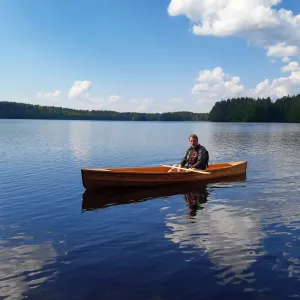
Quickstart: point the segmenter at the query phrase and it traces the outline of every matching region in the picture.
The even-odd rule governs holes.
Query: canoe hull
[[[221,164],[210,164],[207,170],[211,174],[202,174],[194,172],[188,172],[184,171],[178,172],[167,172],[171,168],[165,167],[151,167],[129,168],[97,169],[81,169],[82,181],[83,185],[86,190],[95,190],[107,187],[136,187],[143,186],[147,187],[154,186],[160,186],[182,184],[197,182],[209,183],[211,181],[226,179],[227,178],[246,174],[247,164],[246,160],[239,162],[232,162]]]

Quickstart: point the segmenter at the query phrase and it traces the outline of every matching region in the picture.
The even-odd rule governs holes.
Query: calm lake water
[[[300,298],[300,124],[232,124],[176,122],[172,123],[128,122],[53,121],[35,120],[0,120],[0,299],[135,299],[152,300],[197,299],[242,299],[277,299]],[[96,197],[86,194],[82,186],[80,168],[87,167],[147,166],[180,162],[188,145],[189,133],[197,133],[201,143],[210,151],[210,163],[243,160],[248,160],[247,178],[239,181],[219,183],[182,189],[178,187],[171,189],[120,192],[112,190]],[[121,204],[111,205],[118,200]]]

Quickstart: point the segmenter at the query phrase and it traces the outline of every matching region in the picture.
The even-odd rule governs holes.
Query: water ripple
[[[0,296],[6,299],[21,299],[24,292],[25,292],[29,289],[38,287],[45,281],[53,276],[53,269],[42,270],[45,266],[50,265],[55,261],[56,252],[50,243],[45,243],[43,244],[39,244],[23,245],[15,247],[1,247],[0,250]]]
[[[104,298],[119,299],[198,299],[200,294],[204,299],[225,297],[239,299],[243,297],[278,299],[299,298],[300,260],[299,250],[300,244],[300,208],[299,203],[300,157],[298,153],[300,142],[300,126],[296,124],[252,124],[184,123],[52,121],[43,120],[0,120],[0,164],[1,168],[0,197],[0,298],[13,299],[30,298],[39,300],[42,294],[47,298],[67,299],[71,298],[86,299]],[[137,197],[136,191],[125,195],[127,200],[115,191],[110,191],[103,198],[84,202],[80,168],[86,167],[137,166],[168,164],[179,162],[187,146],[187,137],[192,132],[198,133],[201,142],[210,152],[211,163],[238,160],[248,160],[247,179],[241,182],[225,182],[208,185],[199,191],[191,190],[175,193],[156,193],[153,200],[153,191],[145,190]]]

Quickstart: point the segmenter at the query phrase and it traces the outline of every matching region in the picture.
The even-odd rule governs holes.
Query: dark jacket
[[[194,149],[192,146],[188,148],[184,157],[180,163],[183,167],[187,162],[187,166],[190,168],[194,168],[204,170],[207,168],[209,160],[209,154],[205,147],[198,144]]]

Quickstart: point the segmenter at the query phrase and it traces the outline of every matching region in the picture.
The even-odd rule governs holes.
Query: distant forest
[[[214,122],[281,122],[300,123],[300,94],[296,96],[289,96],[278,99],[273,103],[270,98],[253,100],[252,98],[237,98],[225,100],[216,103],[210,112],[208,119]]]
[[[247,98],[236,98],[224,100],[217,102],[209,113],[196,113],[184,111],[161,113],[149,113],[121,112],[102,110],[78,110],[66,108],[45,106],[11,102],[0,102],[0,119],[54,119],[79,120],[138,121],[201,121],[224,122],[281,122],[300,123],[300,93],[299,95],[283,97],[272,102],[270,98],[259,99]]]
[[[182,111],[180,112],[156,113],[145,113],[125,112],[121,112],[101,110],[78,110],[65,108],[44,106],[27,104],[12,102],[0,102],[0,119],[44,119],[77,120],[106,120],[113,121],[111,120],[120,121],[208,121],[208,113],[195,113]]]

